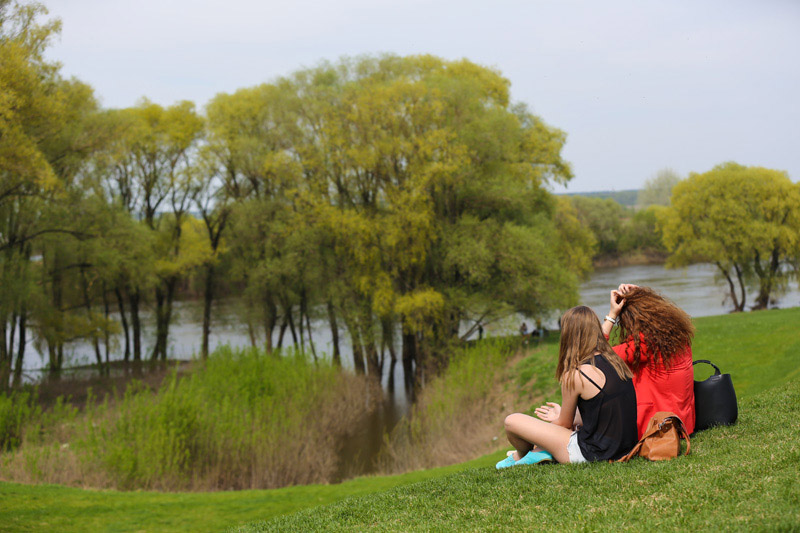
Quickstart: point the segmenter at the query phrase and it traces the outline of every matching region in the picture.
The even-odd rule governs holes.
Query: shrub
[[[19,446],[22,440],[23,432],[26,423],[41,416],[41,411],[36,402],[35,394],[27,392],[16,392],[9,395],[0,392],[0,451],[9,451]]]
[[[120,488],[189,489],[234,489],[275,487],[290,484],[327,481],[335,469],[337,458],[336,442],[337,428],[348,426],[367,409],[358,388],[346,383],[352,379],[327,362],[312,363],[302,353],[294,352],[281,356],[269,355],[258,349],[234,350],[226,347],[217,350],[202,367],[186,377],[180,378],[175,373],[155,393],[140,385],[129,386],[124,396],[115,402],[98,406],[87,416],[84,437],[80,445],[91,460],[100,462]]]

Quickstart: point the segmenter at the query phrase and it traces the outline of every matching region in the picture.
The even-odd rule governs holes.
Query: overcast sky
[[[510,80],[513,100],[526,102],[537,115],[569,134],[563,156],[572,163],[575,176],[567,191],[621,190],[639,188],[661,168],[670,167],[682,174],[704,171],[726,160],[786,170],[795,182],[800,178],[800,2],[795,0],[655,1],[635,0],[575,1],[553,0],[500,1],[338,0],[334,2],[239,0],[44,0],[52,15],[63,19],[63,32],[47,54],[63,64],[63,72],[91,84],[105,107],[130,107],[142,96],[165,105],[187,98],[202,107],[215,94],[262,83],[329,58],[386,52],[405,54],[429,53],[450,59],[464,58],[499,69]]]

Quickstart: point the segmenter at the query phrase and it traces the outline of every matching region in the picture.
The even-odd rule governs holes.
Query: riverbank
[[[796,422],[800,412],[800,378],[742,400],[739,423],[735,426],[714,428],[693,437],[690,456],[656,463],[637,458],[626,464],[539,465],[516,467],[499,473],[489,465],[359,498],[349,498],[341,502],[232,529],[241,532],[304,531],[557,531],[677,531],[758,530],[793,531],[800,527],[800,483],[798,463],[800,430]]]
[[[736,524],[758,526],[757,518],[770,519],[781,516],[796,520],[797,500],[789,501],[794,507],[786,509],[786,495],[797,494],[797,478],[797,413],[782,410],[772,423],[770,405],[800,405],[796,391],[779,388],[800,379],[800,308],[696,318],[695,359],[710,359],[732,375],[740,401],[740,425],[700,433],[693,441],[693,454],[671,469],[647,463],[625,465],[613,471],[606,466],[550,467],[540,471],[525,469],[498,478],[492,466],[504,452],[498,451],[470,462],[395,476],[370,476],[335,485],[311,485],[272,490],[216,493],[174,493],[95,491],[59,487],[0,483],[0,521],[13,531],[47,528],[68,531],[113,529],[119,531],[155,530],[218,530],[256,520],[263,520],[357,496],[378,495],[318,509],[273,525],[254,525],[250,528],[298,527],[311,523],[320,528],[346,527],[345,509],[352,509],[352,527],[367,526],[359,521],[371,515],[380,529],[445,527],[441,520],[452,518],[468,528],[511,528],[511,522],[481,522],[483,516],[508,516],[527,526],[536,517],[519,509],[541,510],[551,504],[553,487],[560,487],[568,495],[593,483],[621,487],[623,497],[616,504],[621,517],[632,516],[624,506],[636,501],[639,512],[679,518],[669,526],[709,528],[709,524],[689,522],[691,513],[704,511],[703,502],[719,502],[720,509],[742,519]],[[557,393],[545,391],[552,379],[556,342],[535,347],[528,355],[511,367],[508,389],[526,388],[528,393],[544,392],[543,398],[557,400]],[[776,464],[750,446],[775,447],[780,462],[787,453],[795,460],[786,466],[791,478],[770,475]],[[595,504],[607,505],[613,494],[606,490],[580,508],[588,515],[603,520]],[[762,489],[767,497],[742,507],[740,497],[720,498],[723,492],[745,496]],[[507,449],[500,420],[496,421],[500,439],[492,444],[499,450]],[[507,509],[492,493],[523,505]],[[427,480],[421,484],[385,494],[388,489]],[[616,528],[632,527],[640,522],[611,523]],[[558,506],[559,512],[574,518],[576,514]],[[709,369],[698,369],[698,378],[706,378]],[[459,502],[453,502],[450,493],[465,498]],[[684,496],[674,495],[676,489],[687,491]],[[543,474],[532,484],[531,475]],[[412,516],[426,517],[424,523]],[[689,484],[679,479],[698,480]],[[400,508],[390,501],[402,502]],[[674,500],[673,509],[665,508]]]

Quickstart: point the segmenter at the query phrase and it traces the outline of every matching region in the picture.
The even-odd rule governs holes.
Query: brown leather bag
[[[619,462],[626,462],[636,455],[655,461],[676,458],[680,453],[680,438],[686,439],[686,450],[684,455],[688,455],[690,451],[690,440],[683,423],[678,416],[670,412],[657,412],[651,419],[645,432],[641,439],[628,454],[616,461]]]

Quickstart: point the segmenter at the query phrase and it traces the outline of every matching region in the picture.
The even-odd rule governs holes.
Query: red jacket
[[[656,412],[667,411],[675,413],[683,422],[688,433],[693,433],[695,428],[695,418],[694,379],[691,347],[688,345],[671,359],[670,369],[665,369],[662,363],[654,365],[652,361],[652,354],[641,335],[640,350],[640,366],[633,379],[637,400],[637,420],[639,439],[643,434],[649,421]],[[627,341],[612,348],[631,367],[635,348],[632,336]]]

